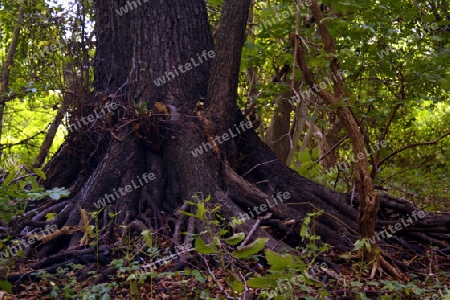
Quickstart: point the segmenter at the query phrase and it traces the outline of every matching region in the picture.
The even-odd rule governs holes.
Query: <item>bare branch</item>
[[[424,142],[420,142],[411,144],[403,147],[393,152],[381,160],[382,161],[378,164],[378,168],[385,162],[392,157],[405,150],[419,146],[426,145],[432,145],[437,143],[442,139],[450,135],[450,131],[445,133],[444,134],[432,141]]]

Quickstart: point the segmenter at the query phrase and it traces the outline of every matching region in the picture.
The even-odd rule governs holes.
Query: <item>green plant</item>
[[[319,237],[315,235],[315,224],[314,220],[320,216],[321,212],[308,214],[304,220],[300,235],[305,244],[300,256],[293,256],[289,254],[278,254],[270,250],[264,251],[264,258],[270,266],[269,273],[264,276],[257,276],[251,275],[249,279],[236,275],[240,273],[237,268],[238,262],[249,260],[261,260],[256,254],[264,249],[267,239],[259,238],[245,246],[246,237],[244,233],[235,233],[230,236],[229,228],[221,216],[216,214],[220,207],[216,207],[208,210],[205,206],[210,199],[210,195],[203,201],[192,202],[186,201],[189,205],[197,207],[195,213],[179,212],[191,217],[198,218],[206,223],[204,231],[195,237],[195,250],[202,255],[203,260],[209,273],[208,275],[214,279],[222,291],[226,292],[225,288],[220,286],[210,269],[205,256],[214,255],[221,265],[222,270],[226,270],[226,283],[231,290],[239,293],[244,291],[246,287],[263,289],[260,297],[280,299],[294,298],[294,290],[297,286],[304,291],[313,292],[312,286],[316,288],[323,285],[319,282],[314,280],[309,272],[313,265],[317,256],[330,248],[327,244],[318,246]],[[319,296],[324,297],[328,295],[327,291],[322,291]],[[212,218],[215,213],[216,221]]]
[[[207,205],[212,196],[208,196],[204,199],[200,199],[196,195],[196,202],[188,201],[184,201],[189,205],[195,208],[195,213],[183,211],[179,211],[179,213],[195,218],[199,219],[205,223],[205,230],[200,233],[193,236],[195,246],[195,250],[199,253],[208,272],[203,277],[200,272],[192,273],[198,280],[205,277],[211,277],[222,291],[229,297],[232,297],[225,288],[219,282],[219,281],[211,270],[207,256],[214,255],[216,261],[218,261],[222,269],[225,273],[225,280],[229,288],[233,291],[239,293],[244,291],[245,287],[243,280],[239,274],[237,265],[240,259],[257,259],[256,254],[263,250],[268,239],[264,238],[258,238],[247,245],[245,233],[236,233],[231,235],[229,223],[218,213],[220,206],[208,209]],[[204,293],[202,297],[207,297]]]
[[[69,264],[64,268],[58,268],[55,274],[48,273],[47,271],[43,270],[36,272],[36,275],[40,278],[43,285],[48,285],[52,287],[49,293],[50,296],[55,299],[59,299],[62,297],[65,299],[77,299],[77,294],[80,289],[80,285],[77,281],[76,272],[84,267],[78,264]]]
[[[346,259],[350,259],[356,256],[359,257],[359,261],[355,264],[357,267],[359,271],[359,280],[360,280],[363,274],[367,274],[368,272],[368,267],[372,264],[373,260],[371,261],[366,261],[365,256],[364,258],[365,253],[370,253],[372,250],[372,246],[369,239],[365,238],[361,238],[363,239],[358,239],[354,244],[354,249],[351,251],[355,251],[356,255],[351,254],[353,253],[348,253],[340,255],[340,257]],[[376,258],[379,254],[379,249],[375,249],[374,258],[372,259],[376,259]]]
[[[249,287],[262,288],[261,296],[270,299],[298,299],[294,294],[294,288],[298,287],[305,292],[312,292],[319,289],[324,285],[320,282],[315,280],[311,274],[314,274],[313,267],[316,257],[320,254],[328,250],[329,246],[325,244],[319,247],[316,242],[321,238],[315,235],[315,222],[311,222],[321,215],[321,212],[307,214],[304,220],[300,231],[300,235],[305,244],[299,256],[294,256],[290,254],[278,254],[270,250],[265,250],[265,258],[270,266],[269,271],[270,273],[264,276],[251,278],[246,282]],[[328,292],[324,290],[319,292],[319,297],[323,298],[328,296]]]
[[[80,294],[82,300],[111,300],[110,293],[113,288],[118,286],[118,284],[114,282],[110,282],[112,283],[104,283],[92,286],[89,286],[83,289]]]
[[[125,281],[129,286],[132,299],[139,299],[140,286],[148,279],[150,279],[151,287],[154,279],[161,276],[170,276],[176,274],[173,272],[169,272],[157,273],[153,268],[141,267],[139,261],[136,260],[136,256],[140,254],[147,257],[152,261],[157,261],[161,256],[160,251],[153,241],[152,234],[153,234],[151,230],[145,230],[141,232],[144,243],[141,241],[137,243],[133,243],[128,232],[123,241],[123,246],[119,248],[125,249],[124,257],[120,259],[116,259],[112,261],[111,265],[119,271],[119,275],[115,276],[119,279],[125,277]]]
[[[6,222],[8,222],[16,216],[24,213],[29,200],[39,200],[48,197],[56,201],[69,196],[69,191],[63,187],[64,188],[54,188],[50,190],[46,190],[40,187],[37,181],[38,176],[45,180],[45,175],[41,169],[36,168],[32,174],[25,173],[23,169],[16,171],[11,171],[1,180],[0,191],[0,219]]]

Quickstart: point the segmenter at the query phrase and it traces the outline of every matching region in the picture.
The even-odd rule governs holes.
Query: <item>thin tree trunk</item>
[[[217,42],[215,47],[216,57],[212,64],[208,84],[208,96],[205,104],[209,106],[207,114],[208,118],[218,124],[217,129],[218,133],[225,132],[235,124],[235,113],[237,106],[237,92],[241,54],[245,39],[245,30],[248,19],[251,0],[235,0],[225,2],[221,19],[221,24],[227,24],[227,26],[219,26],[217,33]],[[228,56],[228,61],[226,64],[223,56]],[[229,84],[219,84],[226,81]],[[235,49],[230,53],[229,48]]]
[[[369,172],[369,164],[366,157],[363,159],[357,160],[355,164],[354,178],[356,189],[360,198],[360,202],[358,218],[361,236],[363,238],[371,238],[375,233],[375,223],[377,214],[379,207],[379,199],[376,195],[373,189],[372,182]],[[316,93],[330,105],[339,105],[338,113],[340,118],[344,124],[353,146],[353,150],[355,157],[360,153],[364,153],[364,142],[363,135],[351,111],[342,101],[344,95],[343,80],[337,81],[334,76],[334,80],[335,96],[324,89],[318,89]],[[335,53],[334,43],[329,33],[325,22],[322,22],[322,13],[319,6],[315,0],[312,0],[310,9],[317,23],[319,31],[323,41],[325,51],[329,53]],[[297,61],[300,66],[305,80],[311,88],[317,87],[317,83],[314,78],[313,75],[306,62],[306,54],[302,44],[298,50]],[[337,59],[333,59],[330,65],[332,74],[340,77],[340,71]],[[370,253],[369,260],[373,258],[375,254],[375,247],[373,247]]]
[[[67,109],[64,99],[52,123],[50,125],[47,133],[42,144],[38,155],[32,165],[33,168],[40,168],[45,161],[49,152],[49,150],[53,142],[55,136]]]
[[[273,116],[268,127],[265,140],[266,143],[275,154],[279,160],[285,162],[287,161],[290,149],[290,114],[292,110],[292,106],[285,97],[286,93],[276,96],[274,108]],[[294,144],[294,149],[296,148],[296,144]]]
[[[342,122],[337,118],[328,129],[324,135],[316,125],[312,123],[310,126],[313,126],[314,134],[318,142],[319,154],[319,158],[324,158],[319,161],[326,170],[327,170],[335,166],[337,162],[337,157],[336,150],[329,151],[339,142],[339,133],[344,126]]]
[[[295,114],[292,131],[292,137],[291,142],[292,144],[288,155],[285,161],[288,167],[292,162],[295,152],[298,148],[297,145],[298,141],[301,137],[306,123],[307,117],[308,107],[306,101],[306,99],[302,99],[295,109]]]
[[[305,151],[307,147],[310,142],[313,135],[313,128],[311,127],[310,126],[302,142],[302,145],[299,150],[299,153],[303,153]],[[301,161],[297,161],[294,167],[294,168],[298,168],[300,167],[302,162]],[[312,115],[314,117],[316,110],[316,108],[315,108]],[[306,121],[306,126],[308,123],[308,121]],[[314,124],[314,121],[312,121],[312,124]]]
[[[1,145],[2,134],[3,130],[3,121],[6,104],[12,97],[8,96],[9,88],[10,71],[14,63],[14,56],[16,52],[17,46],[19,41],[20,33],[24,16],[25,5],[23,0],[22,0],[20,4],[19,11],[17,15],[16,23],[12,34],[12,38],[11,43],[8,49],[6,60],[4,65],[2,77],[2,81],[0,93],[0,145]],[[1,147],[0,146],[0,157],[2,152]]]

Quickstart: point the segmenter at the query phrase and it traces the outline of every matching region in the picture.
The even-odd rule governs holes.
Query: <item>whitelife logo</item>
[[[248,207],[249,215],[248,213],[241,213],[240,218],[233,220],[230,225],[233,227],[240,224],[244,221],[249,220],[253,218],[258,215],[261,214],[266,211],[266,210],[279,205],[285,201],[283,200],[286,200],[290,198],[290,193],[288,192],[278,192],[275,198],[275,195],[272,196],[273,204],[267,198],[266,200],[267,206],[266,204],[262,204],[259,206],[253,206],[253,209],[249,208]],[[249,213],[252,217],[250,219]],[[277,201],[278,198],[279,204]],[[254,215],[253,212],[255,212],[255,213]]]
[[[369,238],[371,244],[374,244],[382,238],[383,239],[391,237],[394,234],[398,231],[399,231],[403,228],[405,228],[413,224],[413,220],[411,218],[409,214],[407,214],[408,219],[406,220],[408,221],[406,224],[404,218],[401,218],[401,223],[399,222],[393,225],[395,226],[389,225],[387,226],[392,235],[388,234],[387,229],[385,229],[382,231],[377,232],[373,237]],[[414,210],[411,214],[415,221],[418,221],[418,218],[423,219],[426,215],[424,211],[420,211],[418,212]],[[386,236],[385,238],[385,234],[386,232]]]
[[[359,160],[363,160],[365,157],[369,157],[373,154],[380,150],[380,146],[383,148],[387,146],[388,142],[385,140],[380,141],[382,142],[376,141],[375,144],[376,150],[374,150],[373,146],[369,146],[372,151],[373,152],[370,152],[366,149],[368,148],[364,148],[365,153],[359,152],[356,156],[356,157],[354,155],[350,156],[350,161],[354,163],[356,162],[356,158]],[[328,174],[338,173],[338,172],[343,170],[347,170],[350,165],[350,163],[347,164],[346,162],[340,162],[335,166],[329,169],[327,173]]]
[[[299,96],[300,94],[303,99],[307,100],[311,97],[313,89],[316,92],[320,91],[317,89],[319,88],[323,90],[328,86],[332,87],[333,86],[333,82],[327,77],[326,76],[322,82],[318,84],[314,84],[313,87],[305,91],[299,91]],[[351,73],[347,70],[338,70],[337,72],[337,76],[342,80]],[[301,102],[301,99],[296,95],[292,97],[287,101],[292,105],[294,105]],[[333,75],[333,77],[334,81],[338,81],[336,75]]]
[[[124,6],[119,8],[119,10],[116,10],[116,12],[119,16],[123,16],[121,15],[128,13],[128,6],[131,12],[133,9],[132,3],[134,5],[134,9],[137,9],[138,7],[138,6],[142,5],[141,0],[135,0],[137,1],[127,1],[127,5]],[[145,3],[149,1],[150,0],[142,0]]]
[[[178,251],[178,248],[175,251],[176,253],[158,260],[150,264],[141,267],[141,269],[135,274],[140,275],[144,275],[155,271],[157,267],[160,267],[165,265],[166,263],[179,258],[181,255],[194,250],[196,249],[189,244],[190,245],[188,245],[179,247],[179,249],[182,251]]]
[[[87,125],[105,116],[106,114],[104,108],[102,108],[99,113],[95,110],[94,109],[94,114],[91,114],[86,117],[81,117],[81,121],[82,121],[84,125]],[[80,120],[76,119],[76,121],[68,126],[68,130],[69,129],[71,133],[74,130],[78,130],[83,126],[80,122]],[[108,113],[111,113],[111,110],[115,110],[118,108],[118,104],[114,102],[110,102],[105,105],[106,110],[107,109]],[[87,118],[87,123],[86,121]]]
[[[16,255],[20,252],[19,251],[23,250],[27,247],[34,244],[34,243],[38,242],[46,237],[51,235],[57,231],[58,227],[55,225],[50,225],[52,226],[47,225],[44,230],[42,230],[36,235],[40,237],[38,238],[30,237],[27,239],[22,239],[19,243],[14,246],[8,246],[8,247],[5,251],[1,251],[0,253],[0,257],[1,259],[5,259],[10,257],[10,253],[12,257]]]
[[[162,76],[153,81],[155,85],[159,87],[160,86],[165,84],[166,82],[166,76],[168,82],[174,79],[178,76],[180,75],[177,70],[177,69],[183,74],[188,71],[192,69],[193,65],[195,67],[200,65],[208,60],[208,56],[210,58],[214,58],[215,54],[213,50],[208,51],[204,50],[201,55],[197,53],[197,57],[198,63],[196,63],[196,60],[192,57],[190,61],[193,63],[188,62],[183,65],[178,65],[178,68],[174,67],[173,72],[169,71],[165,71],[164,76]],[[205,60],[202,60],[202,56],[203,58]],[[184,67],[185,69],[182,68]]]
[[[236,124],[234,124],[236,133],[238,134],[233,134],[233,132],[231,128],[228,129],[229,134],[225,133],[220,136],[216,135],[216,137],[213,141],[214,146],[210,144],[212,143],[207,142],[207,143],[203,142],[202,144],[203,148],[200,147],[191,152],[194,157],[196,157],[201,154],[203,154],[203,149],[204,148],[206,152],[218,146],[215,141],[220,144],[224,143],[224,142],[229,140],[231,134],[231,138],[233,138],[244,132],[248,129],[252,128],[253,126],[251,122],[247,120],[245,121],[241,121],[239,125],[239,126],[241,130],[240,131]]]
[[[275,12],[275,16],[270,19],[265,21],[261,24],[259,26],[257,25],[254,26],[252,31],[255,34],[259,33],[263,31],[263,29],[267,29],[273,26],[278,24],[283,21],[295,15],[296,13],[295,7],[291,6],[287,9],[290,11]],[[308,7],[312,5],[312,1],[311,0],[308,0],[304,1],[300,1],[300,3],[298,4]]]
[[[107,205],[107,203],[110,204],[120,198],[120,196],[116,190],[115,188],[113,189],[114,195],[105,193],[103,197],[99,199],[95,204],[94,202],[94,206],[98,209]],[[122,187],[118,188],[119,193],[123,196],[124,196],[129,193],[136,189],[140,188],[145,185],[144,184],[141,179],[140,176],[137,176],[138,182],[139,180],[140,185],[136,185],[134,180],[131,180],[131,184],[128,185],[123,188]],[[142,178],[146,184],[150,181],[154,180],[156,178],[154,173],[143,173]],[[116,197],[113,196],[115,195]]]

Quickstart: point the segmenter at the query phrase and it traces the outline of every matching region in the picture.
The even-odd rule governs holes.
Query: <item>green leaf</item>
[[[225,238],[225,243],[227,243],[229,245],[236,245],[242,242],[245,238],[245,234],[241,232],[237,233],[236,233],[232,236],[226,239]]]
[[[203,284],[205,283],[205,279],[202,275],[198,270],[194,270],[193,269],[192,274],[195,278],[198,281]]]
[[[145,241],[147,247],[151,247],[153,245],[152,241],[151,232],[149,230],[145,230],[141,232],[141,235],[144,237]]]
[[[360,287],[364,285],[360,282],[354,281],[355,282],[351,282],[350,285],[350,286],[355,287]]]
[[[224,0],[208,0],[208,1],[213,7],[217,7],[218,5],[222,4]]]
[[[212,254],[217,253],[217,249],[215,245],[213,245],[207,246],[200,236],[195,239],[195,250],[201,254]]]
[[[48,196],[54,200],[58,200],[61,198],[68,197],[70,193],[69,190],[68,190],[63,187],[64,188],[53,188],[52,190],[48,190],[45,192],[48,192]]]
[[[305,238],[309,236],[308,231],[308,227],[304,225],[301,228],[300,233],[300,237]]]
[[[46,180],[46,175],[42,170],[41,168],[33,168],[33,170],[38,176],[44,180]]]
[[[45,217],[47,222],[52,220],[57,214],[55,213],[47,213]]]
[[[271,267],[270,268],[271,271],[281,271],[285,269],[288,269],[292,267],[294,263],[292,256],[288,254],[284,255],[280,255],[270,250],[266,250],[265,252],[265,256],[268,262]]]
[[[104,300],[110,300],[111,299],[109,295],[107,294],[103,294],[101,299]]]
[[[277,281],[274,279],[268,278],[264,278],[260,277],[258,278],[249,278],[251,279],[247,280],[247,284],[249,287],[258,288],[273,288],[277,286]]]
[[[15,178],[15,174],[13,172],[9,172],[8,176],[6,178],[3,183],[4,186],[6,186],[10,184],[14,179]]]
[[[365,241],[362,239],[357,240],[354,244],[354,250],[358,250],[362,248],[364,245],[365,247]]]
[[[253,255],[257,253],[263,249],[266,243],[269,239],[267,238],[259,238],[250,244],[243,247],[241,247],[237,250],[232,252],[233,255],[238,258],[248,258]]]
[[[44,189],[40,188],[39,183],[37,181],[37,177],[33,176],[34,177],[29,178],[29,182],[30,182],[32,186],[32,190],[38,192],[36,191],[42,190]]]
[[[178,209],[177,213],[185,215],[190,217],[194,217],[194,218],[198,216],[196,215],[185,211],[179,210]]]
[[[236,277],[232,275],[228,275],[227,277],[227,281],[230,286],[231,287],[233,291],[240,292],[244,291],[244,286],[242,282]]]
[[[196,203],[191,201],[185,200],[184,202],[190,205],[195,206],[196,206]]]
[[[12,293],[12,287],[11,283],[8,283],[10,282],[4,280],[0,280],[0,289],[1,289],[8,292],[8,293]]]
[[[198,203],[197,204],[197,216],[200,220],[205,221],[205,215],[206,209],[204,203],[200,202]]]
[[[303,163],[309,162],[311,160],[311,156],[310,156],[309,152],[305,151],[301,153],[300,152],[299,157],[300,161]]]
[[[219,235],[222,236],[226,235],[226,234],[230,231],[226,229],[222,229],[219,231]],[[216,221],[213,223],[217,226],[218,226],[220,225],[218,221]]]

